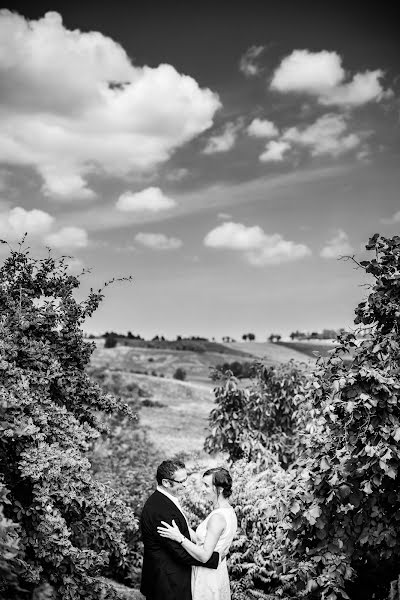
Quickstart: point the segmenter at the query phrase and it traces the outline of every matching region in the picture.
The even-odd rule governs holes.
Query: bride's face
[[[205,497],[210,500],[214,501],[217,497],[217,491],[215,486],[213,485],[212,480],[212,476],[211,474],[209,475],[203,476],[202,481],[202,489]]]

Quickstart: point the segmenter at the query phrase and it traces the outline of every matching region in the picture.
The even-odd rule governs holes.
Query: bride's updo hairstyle
[[[232,493],[232,479],[230,474],[228,470],[222,467],[214,467],[216,468],[211,468],[204,472],[203,477],[205,476],[212,475],[212,484],[222,491],[223,498],[228,498]]]

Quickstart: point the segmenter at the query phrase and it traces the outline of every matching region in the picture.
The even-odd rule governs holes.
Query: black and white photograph
[[[0,600],[400,600],[400,15],[394,3],[259,1],[240,2],[9,1],[0,10]]]

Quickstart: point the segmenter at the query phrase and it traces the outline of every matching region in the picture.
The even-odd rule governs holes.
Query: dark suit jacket
[[[174,519],[182,534],[191,539],[185,518],[174,502],[161,492],[155,491],[147,500],[142,511],[140,521],[144,550],[141,585],[140,590],[148,600],[192,600],[191,589],[191,567],[195,565],[211,568],[217,568],[219,561],[219,554],[215,551],[207,563],[202,563],[193,558],[190,554],[186,552],[180,543],[161,537],[157,532],[157,528],[163,520],[170,524]]]

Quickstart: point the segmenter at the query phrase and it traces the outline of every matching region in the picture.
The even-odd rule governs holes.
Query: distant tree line
[[[293,340],[309,340],[320,339],[324,340],[325,339],[335,339],[346,330],[343,328],[337,330],[331,329],[323,329],[322,332],[318,332],[314,331],[310,333],[308,332],[302,332],[298,330],[291,332],[290,337]]]

